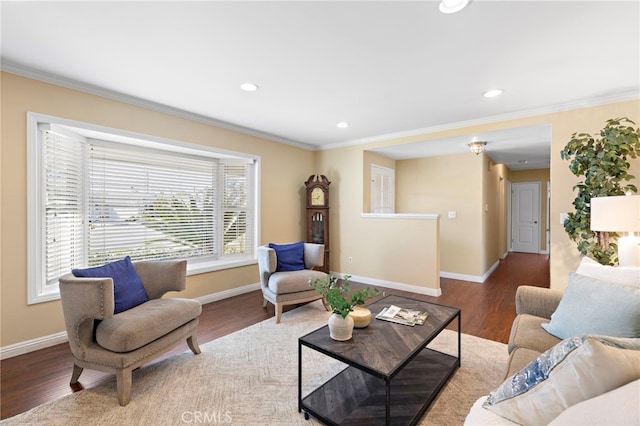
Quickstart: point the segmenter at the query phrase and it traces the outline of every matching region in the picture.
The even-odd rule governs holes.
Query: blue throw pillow
[[[304,242],[302,241],[296,243],[279,245],[270,243],[268,247],[274,249],[276,253],[277,263],[276,272],[304,270],[305,269],[304,256]]]
[[[148,296],[129,256],[124,259],[98,267],[83,269],[73,269],[72,274],[77,277],[94,277],[101,278],[108,277],[113,279],[114,287],[114,300],[115,304],[114,315],[139,305],[149,300]]]
[[[568,285],[560,302],[549,323],[543,323],[542,327],[551,334],[561,339],[565,339],[580,334],[592,334],[630,338],[640,338],[640,288],[603,281],[574,273],[570,273]]]

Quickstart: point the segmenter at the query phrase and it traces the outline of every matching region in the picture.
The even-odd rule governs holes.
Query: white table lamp
[[[617,243],[618,247],[618,252],[619,266],[640,266],[640,237],[635,233],[640,232],[640,195],[628,195],[626,196],[615,196],[597,197],[591,199],[591,230],[596,231],[624,233],[618,239]]]

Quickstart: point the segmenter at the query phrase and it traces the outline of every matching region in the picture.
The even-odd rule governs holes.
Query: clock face
[[[312,190],[311,195],[311,205],[316,206],[326,205],[325,204],[325,194],[324,192],[321,188],[317,187]]]

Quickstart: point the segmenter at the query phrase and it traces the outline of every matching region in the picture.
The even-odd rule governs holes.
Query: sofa
[[[509,356],[505,369],[505,381],[490,394],[479,398],[472,407],[465,421],[465,425],[512,425],[516,424],[597,425],[605,424],[640,425],[640,267],[615,268],[601,265],[588,258],[584,258],[575,272],[569,275],[569,282],[565,291],[529,286],[519,286],[516,293],[516,317],[513,323],[507,349]]]

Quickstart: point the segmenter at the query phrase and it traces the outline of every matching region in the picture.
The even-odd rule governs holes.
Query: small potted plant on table
[[[328,323],[331,337],[335,340],[342,341],[351,339],[354,326],[354,320],[349,314],[358,305],[364,305],[366,300],[381,294],[379,290],[368,287],[358,290],[349,297],[350,290],[349,281],[351,277],[349,275],[345,275],[342,283],[339,283],[337,278],[333,275],[329,275],[323,279],[317,279],[309,283],[318,293],[323,295],[327,302],[333,313],[329,319]],[[370,321],[370,312],[368,318]],[[364,325],[368,325],[368,321]]]

